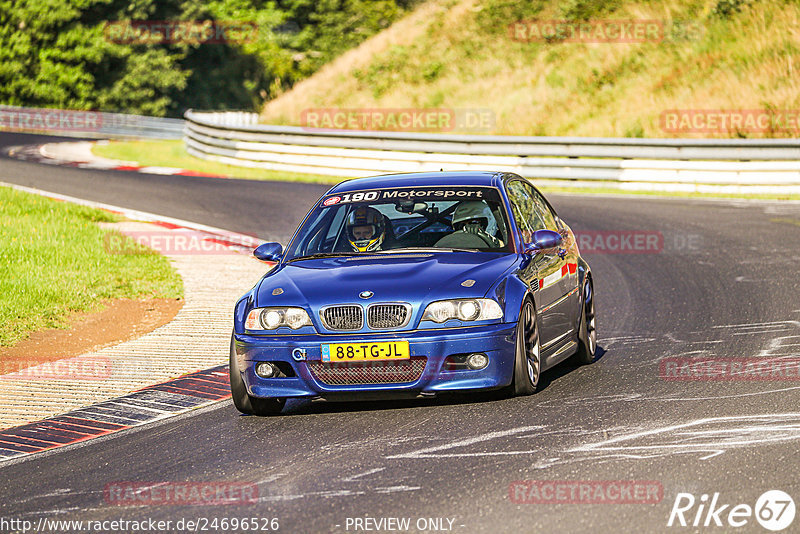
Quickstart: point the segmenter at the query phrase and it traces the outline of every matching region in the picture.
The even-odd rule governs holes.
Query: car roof
[[[449,171],[442,172],[400,173],[353,179],[342,182],[331,189],[328,194],[371,189],[380,189],[396,187],[425,187],[448,186],[481,186],[500,187],[504,173],[487,171]]]

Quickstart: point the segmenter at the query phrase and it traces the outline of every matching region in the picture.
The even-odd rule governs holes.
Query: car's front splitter
[[[476,327],[420,330],[404,332],[343,335],[261,336],[242,334],[235,335],[237,363],[250,396],[259,397],[318,397],[339,398],[358,398],[360,392],[365,398],[370,393],[395,393],[404,395],[427,394],[466,390],[492,389],[507,385],[511,382],[514,365],[516,324],[501,323]],[[364,383],[341,385],[326,384],[310,367],[321,364],[321,345],[329,343],[408,340],[412,360],[425,358],[424,368],[417,378],[399,383]],[[448,356],[472,354],[485,353],[489,361],[487,367],[479,370],[455,369],[445,363]],[[294,376],[275,378],[262,378],[255,373],[256,363],[265,362],[278,362]],[[369,366],[392,366],[392,362],[360,362],[340,365],[359,365],[370,371]]]

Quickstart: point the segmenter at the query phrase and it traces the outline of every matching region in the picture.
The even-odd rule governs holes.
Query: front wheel
[[[263,416],[280,414],[285,404],[285,399],[269,398],[268,399],[253,397],[248,394],[237,365],[235,347],[235,341],[232,334],[231,340],[229,364],[230,382],[233,404],[241,412],[246,414]]]
[[[541,371],[541,354],[539,338],[538,323],[534,306],[530,300],[526,300],[521,310],[517,331],[515,363],[512,386],[513,393],[518,396],[529,395],[535,392],[538,385]]]
[[[594,300],[593,284],[591,277],[587,277],[584,284],[582,313],[578,339],[578,350],[574,357],[576,362],[580,364],[589,364],[595,361],[597,342],[596,322]]]

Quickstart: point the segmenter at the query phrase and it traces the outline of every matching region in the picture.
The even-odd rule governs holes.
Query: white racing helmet
[[[497,231],[495,218],[489,206],[484,201],[463,201],[455,209],[452,219],[452,225],[454,229],[458,230],[472,224],[479,224],[482,231],[492,235]]]

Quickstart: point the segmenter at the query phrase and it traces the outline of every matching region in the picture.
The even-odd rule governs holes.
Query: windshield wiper
[[[393,249],[382,251],[377,251],[373,254],[399,254],[411,252],[479,252],[479,249],[452,248],[448,247],[407,247],[405,248]]]
[[[441,247],[406,247],[408,248],[392,249],[383,251],[363,252],[365,253],[349,252],[315,253],[310,255],[295,257],[287,260],[287,263],[301,260],[305,260],[334,257],[355,257],[362,256],[385,255],[411,253],[453,252],[480,252],[480,249],[470,249]]]
[[[332,257],[344,257],[355,256],[359,253],[351,252],[332,252],[330,253],[317,253],[309,255],[296,257],[287,260],[287,263],[300,260],[314,259]]]

